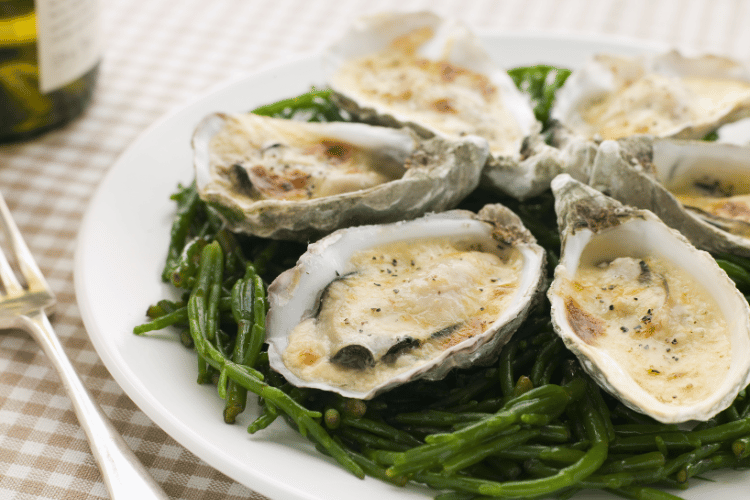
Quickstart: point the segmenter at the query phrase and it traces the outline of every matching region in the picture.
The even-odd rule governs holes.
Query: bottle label
[[[101,40],[98,16],[98,0],[35,0],[37,20],[37,45],[39,65],[39,83],[41,93],[49,93],[79,78],[87,72],[99,61],[101,54]]]

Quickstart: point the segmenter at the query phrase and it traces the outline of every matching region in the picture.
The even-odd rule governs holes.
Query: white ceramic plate
[[[252,436],[244,430],[256,413],[251,405],[237,425],[224,425],[222,417],[223,404],[213,386],[196,385],[196,357],[167,332],[157,339],[134,336],[131,329],[144,321],[147,306],[172,293],[159,279],[166,252],[174,203],[168,199],[178,184],[192,182],[190,138],[195,125],[204,115],[216,111],[243,111],[308,91],[312,84],[322,89],[325,82],[320,55],[315,55],[276,66],[222,86],[166,116],[145,131],[114,164],[94,195],[79,234],[75,260],[75,288],[83,320],[96,350],[113,377],[144,412],[177,441],[212,466],[241,483],[273,499],[362,500],[433,498],[434,493],[420,488],[397,488],[374,479],[358,480],[315,451],[312,445],[278,420],[271,428]],[[482,39],[489,51],[506,68],[543,63],[573,68],[594,51],[629,54],[662,48],[626,40],[556,37],[552,36],[483,34]],[[687,499],[707,498],[746,499],[750,484],[748,473],[726,473],[710,483],[696,481],[683,496]],[[580,498],[616,498],[595,491]]]

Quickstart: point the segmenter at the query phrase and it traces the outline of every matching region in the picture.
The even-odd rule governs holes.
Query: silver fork
[[[55,305],[55,297],[35,262],[20,233],[3,198],[0,193],[0,214],[8,241],[13,248],[16,264],[24,278],[25,285],[20,282],[4,253],[0,250],[0,277],[6,293],[0,296],[0,329],[17,328],[26,330],[42,348],[56,370],[70,398],[79,421],[87,436],[91,450],[98,464],[105,484],[113,500],[133,500],[168,499],[166,494],[149,474],[90,395],[75,371],[52,327],[46,313],[51,313]]]

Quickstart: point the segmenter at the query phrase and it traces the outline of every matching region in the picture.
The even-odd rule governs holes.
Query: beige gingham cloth
[[[431,9],[445,16],[456,16],[478,30],[617,35],[655,41],[688,51],[714,52],[750,62],[750,2],[743,0],[387,0],[211,0],[101,0],[105,51],[94,101],[83,117],[64,128],[27,143],[0,146],[0,188],[32,251],[60,301],[52,323],[81,378],[133,450],[172,499],[259,499],[264,497],[224,476],[175,442],[140,411],[113,380],[93,349],[82,323],[73,288],[73,256],[81,218],[100,180],[121,152],[155,119],[223,80],[249,73],[269,64],[323,49],[340,35],[356,17],[371,12],[396,9]],[[0,499],[96,499],[109,497],[68,399],[44,354],[25,333],[12,331],[0,333]]]

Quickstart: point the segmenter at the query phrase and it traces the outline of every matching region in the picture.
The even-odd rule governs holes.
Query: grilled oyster
[[[675,50],[654,56],[627,57],[601,54],[593,57],[583,66],[573,72],[558,92],[551,114],[562,126],[557,136],[571,135],[585,138],[614,139],[640,134],[689,139],[700,139],[723,124],[750,116],[750,72],[740,64],[730,59],[716,56],[686,57]]]
[[[268,288],[267,340],[270,365],[295,385],[322,389],[365,400],[391,387],[419,378],[441,379],[451,368],[492,361],[527,315],[543,288],[545,253],[514,213],[500,205],[488,205],[477,214],[459,209],[397,223],[341,229],[310,245],[295,267],[281,274]]]
[[[678,230],[696,246],[709,251],[730,253],[750,257],[750,148],[727,144],[654,138],[649,136],[639,136],[618,141],[606,141],[601,144],[590,172],[589,184],[626,204],[651,210],[666,223]]]
[[[327,51],[329,84],[337,94],[341,106],[362,119],[391,126],[409,124],[427,135],[437,134],[455,138],[471,135],[478,135],[488,140],[492,156],[518,154],[523,139],[541,128],[534,115],[529,99],[518,90],[506,71],[496,64],[469,29],[458,21],[445,19],[429,12],[409,13],[385,13],[359,19],[343,37]]]
[[[538,194],[549,187],[550,180],[572,162],[580,159],[581,149],[559,151],[546,145],[540,136],[541,124],[536,118],[528,96],[519,91],[505,70],[492,60],[474,33],[458,21],[445,19],[428,12],[381,14],[360,19],[351,30],[327,51],[329,82],[339,105],[362,121],[389,126],[409,125],[425,136],[435,135],[458,139],[470,133],[485,138],[489,143],[490,157],[480,182],[483,186],[521,199]]]
[[[396,129],[353,123],[312,123],[264,117],[252,114],[213,114],[205,118],[198,126],[193,138],[194,161],[197,187],[201,197],[217,210],[231,229],[263,237],[306,241],[348,225],[392,221],[420,216],[427,212],[451,208],[476,187],[488,153],[486,140],[476,137],[467,137],[457,141],[449,141],[442,138],[422,139],[409,129]]]
[[[562,251],[553,282],[548,291],[554,328],[590,375],[605,389],[629,407],[666,423],[708,419],[727,407],[750,380],[750,307],[729,277],[706,252],[696,249],[681,234],[662,223],[652,212],[625,206],[565,174],[553,179],[552,185],[562,237]]]

